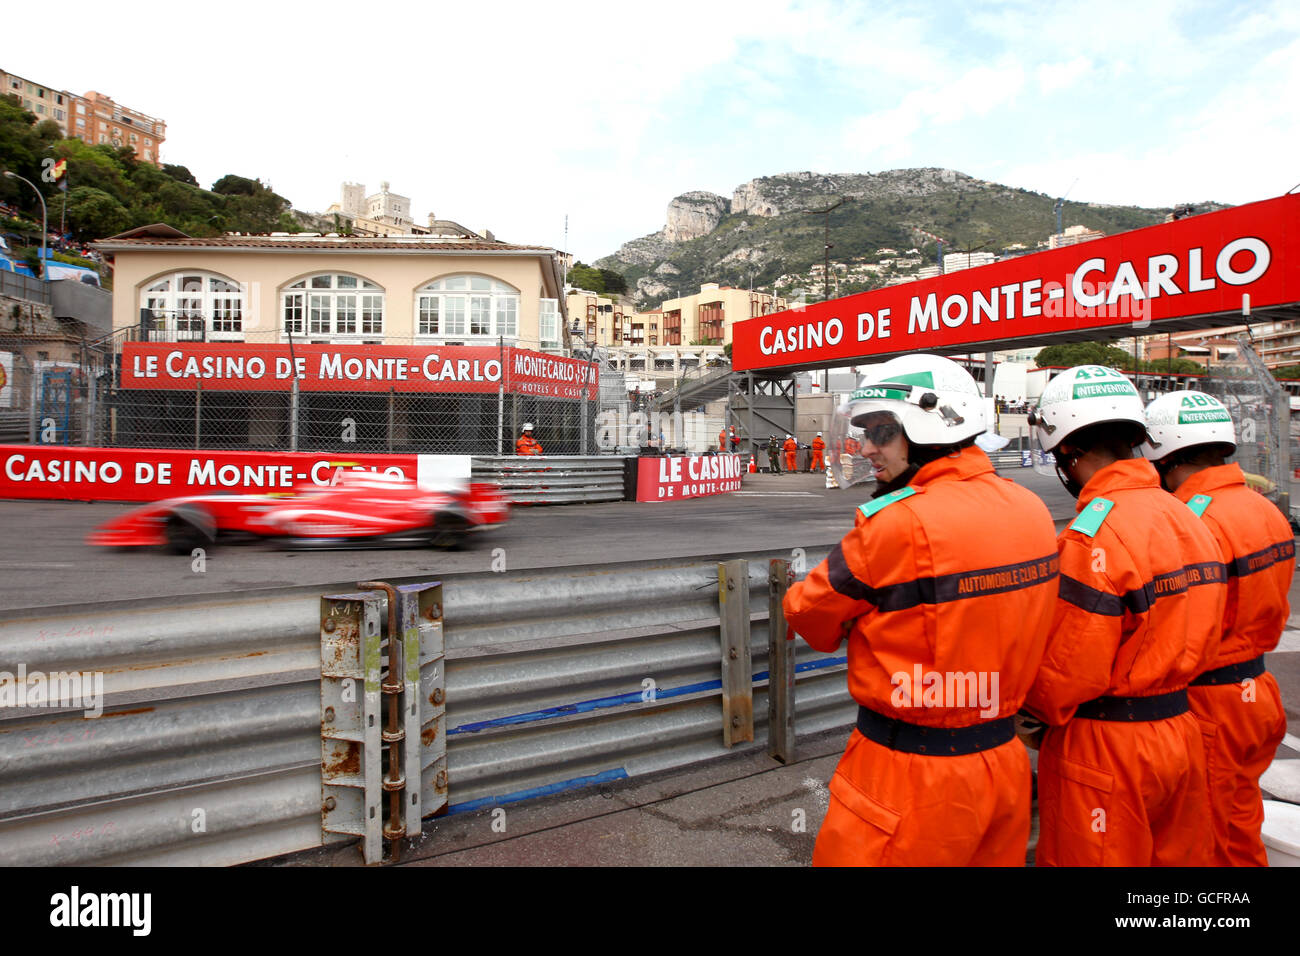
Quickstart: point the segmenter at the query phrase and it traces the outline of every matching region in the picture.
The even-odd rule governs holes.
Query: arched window
[[[450,339],[463,341],[503,338],[513,341],[518,334],[519,291],[511,286],[489,277],[474,275],[453,275],[438,279],[416,290],[416,333],[418,337],[437,339],[444,342]]]
[[[343,274],[320,274],[305,278],[287,287],[282,295],[282,311],[284,331],[313,337],[373,339],[383,337],[384,291],[378,284],[356,276]]]
[[[212,273],[188,271],[174,273],[154,281],[141,292],[141,307],[148,311],[153,324],[150,339],[166,341],[192,341],[215,340],[239,341],[243,339],[242,316],[245,301],[243,288],[232,280]]]

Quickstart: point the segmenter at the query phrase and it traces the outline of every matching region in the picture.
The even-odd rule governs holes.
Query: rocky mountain
[[[769,289],[783,275],[805,272],[822,263],[827,225],[833,263],[876,262],[882,249],[917,249],[925,261],[935,262],[940,238],[945,251],[1035,249],[1055,230],[1054,197],[977,179],[949,168],[893,169],[875,174],[828,174],[795,172],[756,179],[736,187],[730,199],[705,191],[690,191],[670,201],[663,230],[628,242],[594,265],[623,273],[641,308],[673,295],[694,293],[704,281]],[[1062,226],[1081,225],[1111,234],[1163,221],[1170,209],[1067,202],[1062,211]],[[841,295],[886,283],[882,274],[854,288],[840,288]],[[817,215],[841,199],[846,202],[825,215]],[[1215,204],[1201,204],[1196,211],[1222,208]]]

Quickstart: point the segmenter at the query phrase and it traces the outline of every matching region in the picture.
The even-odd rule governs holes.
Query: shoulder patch
[[[1202,517],[1212,500],[1212,496],[1201,494],[1194,496],[1186,503],[1190,510],[1198,517]]]
[[[1102,497],[1097,497],[1083,510],[1069,526],[1069,530],[1076,530],[1089,537],[1093,537],[1104,522],[1110,511],[1114,506],[1114,502]]]
[[[863,504],[858,508],[865,518],[869,518],[884,508],[898,501],[916,494],[917,490],[909,485],[869,502]]]

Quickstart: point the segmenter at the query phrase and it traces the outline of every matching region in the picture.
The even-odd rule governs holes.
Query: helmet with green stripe
[[[1188,390],[1164,394],[1149,404],[1145,412],[1148,437],[1141,447],[1146,458],[1154,462],[1161,461],[1176,453],[1199,446],[1224,446],[1220,449],[1226,458],[1236,451],[1235,431],[1230,412],[1219,399],[1199,391]]]
[[[1115,369],[1094,365],[1072,367],[1059,374],[1046,385],[1037,406],[1031,410],[1028,421],[1044,451],[1052,451],[1072,435],[1087,427],[1107,423],[1130,423],[1139,427],[1133,431],[1139,437],[1145,427],[1143,403],[1131,381]],[[1133,444],[1141,439],[1133,437]]]
[[[861,427],[874,413],[886,412],[897,418],[909,443],[916,445],[941,446],[956,445],[986,431],[987,425],[984,399],[974,378],[957,363],[942,357],[914,354],[899,357],[867,369],[848,401],[848,412],[853,426]]]

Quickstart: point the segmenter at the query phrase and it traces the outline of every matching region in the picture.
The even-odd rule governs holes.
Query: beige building
[[[705,283],[698,294],[665,300],[660,307],[662,315],[659,344],[667,346],[699,344],[724,346],[732,341],[732,326],[736,322],[788,309],[786,299],[768,294],[721,286],[716,283]]]
[[[315,235],[190,238],[167,226],[150,226],[101,241],[95,247],[114,259],[113,329],[118,330],[149,320],[152,338],[167,341],[221,341],[259,343],[302,341],[333,344],[504,345],[559,353],[565,346],[565,322],[560,271],[555,250],[470,239],[391,238],[383,239],[325,237]]]
[[[1082,225],[1075,225],[1065,228],[1062,233],[1053,234],[1049,237],[1048,244],[1049,250],[1077,244],[1106,237],[1104,233],[1097,230],[1092,230]]]
[[[167,134],[164,121],[116,103],[111,97],[92,90],[81,96],[62,90],[54,89],[0,69],[0,92],[9,95],[37,117],[38,121],[48,119],[57,123],[66,138],[77,138],[91,145],[111,145],[116,148],[129,146],[140,160],[161,166],[160,147]]]

